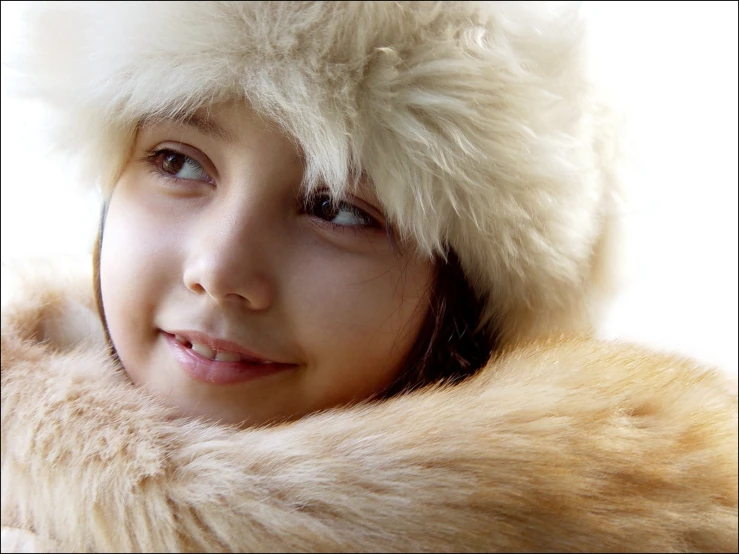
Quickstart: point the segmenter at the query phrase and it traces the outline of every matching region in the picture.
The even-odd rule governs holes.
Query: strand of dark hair
[[[477,296],[465,277],[456,253],[450,250],[445,260],[439,260],[435,281],[429,300],[430,307],[415,342],[406,358],[400,375],[379,397],[386,398],[415,390],[431,384],[456,384],[472,375],[484,366],[498,346],[498,333],[490,333],[488,329],[478,329],[484,304]]]

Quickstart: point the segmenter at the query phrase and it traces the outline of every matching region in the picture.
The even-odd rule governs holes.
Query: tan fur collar
[[[99,334],[89,337],[94,319],[87,278],[80,282],[51,272],[32,275],[2,314],[2,521],[55,541],[63,551],[675,551],[737,551],[737,400],[723,376],[682,359],[654,354],[633,346],[602,343],[585,338],[539,342],[507,352],[473,380],[452,388],[430,390],[381,403],[323,413],[280,427],[245,430],[174,418],[167,409],[131,386],[109,358]]]

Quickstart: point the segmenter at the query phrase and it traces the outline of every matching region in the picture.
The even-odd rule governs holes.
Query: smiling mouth
[[[253,364],[267,365],[276,363],[268,360],[264,360],[244,355],[240,353],[223,350],[214,349],[205,344],[194,341],[191,341],[180,335],[175,334],[174,337],[179,343],[195,352],[205,358],[212,361],[236,363],[241,362]]]
[[[228,350],[220,350],[198,341],[188,339],[180,335],[174,334],[173,336],[177,342],[195,352],[207,360],[215,362],[240,363],[245,363],[253,365],[270,365],[274,364],[281,365],[293,365],[291,364],[278,364],[271,360],[267,360]]]
[[[257,357],[253,355],[225,350],[218,350],[219,342],[223,342],[225,347],[230,344],[226,341],[213,340],[213,347],[197,341],[195,336],[186,339],[184,335],[163,332],[165,339],[174,358],[187,375],[196,380],[210,384],[221,385],[229,385],[277,374],[290,370],[295,370],[299,368],[299,364],[284,363]]]

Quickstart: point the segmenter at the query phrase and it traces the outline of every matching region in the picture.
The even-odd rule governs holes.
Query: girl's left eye
[[[165,174],[174,178],[189,181],[203,181],[212,182],[211,178],[199,162],[188,156],[172,150],[166,149],[162,149],[152,153],[149,157],[156,169]]]
[[[378,222],[371,216],[356,206],[344,201],[335,202],[326,195],[318,195],[307,200],[306,205],[306,213],[339,227],[379,227]]]

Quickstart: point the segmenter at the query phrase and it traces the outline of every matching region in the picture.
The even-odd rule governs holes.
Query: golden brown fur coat
[[[720,373],[680,358],[653,353],[638,347],[579,338],[540,341],[503,352],[475,378],[454,387],[428,390],[388,401],[318,414],[279,427],[241,430],[178,417],[131,385],[108,357],[85,280],[36,274],[4,309],[2,323],[2,504],[3,548],[73,551],[499,551],[737,551],[737,386]]]

